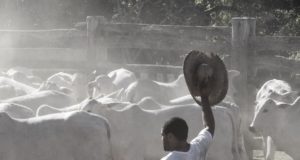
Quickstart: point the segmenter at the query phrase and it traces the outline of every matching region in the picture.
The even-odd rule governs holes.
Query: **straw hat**
[[[205,53],[193,50],[185,57],[183,68],[184,76],[189,90],[191,95],[195,98],[196,97],[201,97],[207,94],[210,106],[212,106],[222,101],[226,95],[228,88],[228,80],[227,71],[225,66],[223,62],[219,57],[219,56],[213,53]],[[201,99],[199,102],[201,106]]]

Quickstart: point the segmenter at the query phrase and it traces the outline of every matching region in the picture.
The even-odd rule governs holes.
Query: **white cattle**
[[[17,67],[16,68],[12,68],[7,71],[6,74],[6,75],[14,80],[30,86],[35,88],[39,86],[42,81],[43,80],[39,77],[33,74],[31,70],[27,68],[23,68]]]
[[[115,102],[108,99],[101,102],[91,99],[87,99],[80,104],[62,109],[58,109],[46,106],[39,108],[39,115],[60,112],[68,112],[71,110],[77,110],[80,108],[86,111],[96,113],[105,116],[109,121],[111,125],[113,151],[114,159],[123,160],[128,160],[137,159],[141,160],[146,159],[152,160],[161,158],[166,153],[163,151],[160,132],[164,122],[171,117],[176,116],[184,118],[187,122],[190,128],[189,135],[189,140],[196,136],[202,127],[202,112],[200,107],[196,105],[169,106],[161,107],[164,109],[149,110],[145,110],[136,105]],[[208,152],[208,159],[213,160],[225,159],[232,160],[247,160],[239,128],[238,108],[226,106],[228,108],[220,107],[214,107],[213,111],[216,119],[216,129],[213,143]],[[145,105],[153,104],[154,105],[158,103],[148,103],[149,98],[144,98]]]
[[[72,83],[73,75],[69,73],[61,72],[57,72],[59,73],[56,73],[48,77],[46,81],[49,82],[55,83],[58,87],[63,87],[72,88]]]
[[[115,85],[110,77],[106,75],[100,75],[96,76],[95,80],[88,83],[89,93],[90,96],[95,97],[103,96],[108,95],[118,90],[117,86]]]
[[[18,119],[13,119],[4,112],[0,113],[0,142],[1,140],[0,149],[0,159],[3,160],[76,160],[112,160],[110,137],[110,130],[109,125],[106,119],[100,116],[84,112],[73,112],[54,114],[48,116],[44,116],[36,118],[31,118],[22,120]]]
[[[17,96],[19,95],[15,92],[17,92],[13,86],[9,85],[1,85],[0,88],[0,100],[2,100],[10,98]],[[25,94],[23,91],[21,94]]]
[[[38,89],[37,90],[37,91],[48,90],[53,90],[60,91],[60,87],[55,83],[54,82],[44,81],[46,82],[42,82]]]
[[[76,73],[72,74],[61,72],[54,74],[47,79],[47,82],[51,82],[56,84],[60,89],[61,90],[67,90],[71,94],[73,98],[75,98],[77,102],[81,102],[83,100],[88,97],[88,88],[89,77],[86,75],[82,73]]]
[[[2,88],[4,88],[9,89],[6,87],[12,87],[14,91],[11,91],[15,93],[16,94],[12,97],[19,96],[32,93],[33,92],[37,89],[36,88],[29,86],[20,82],[14,80],[10,78],[4,77],[0,77],[0,86],[6,86]],[[9,93],[5,93],[1,92],[0,95],[0,97],[6,97],[9,95],[5,95]],[[14,93],[10,93],[8,94],[12,94]],[[11,98],[10,96],[9,98]]]
[[[166,154],[163,150],[160,133],[163,123],[168,119],[175,116],[178,116],[186,120],[189,126],[189,140],[190,140],[197,135],[201,128],[203,128],[202,121],[202,112],[200,107],[196,105],[190,105],[167,107],[169,108],[154,110],[144,110],[136,105],[129,105],[119,110],[111,109],[111,106],[107,106],[100,103],[95,100],[89,100],[86,104],[82,104],[83,110],[105,116],[109,121],[111,125],[113,155],[114,159],[123,160],[131,160],[136,159],[141,160],[146,159],[152,160],[161,158]],[[238,124],[235,120],[234,114],[226,108],[222,107],[214,107],[213,111],[216,121],[216,129],[214,139],[208,153],[208,159],[213,160],[225,159],[228,160],[240,160],[247,157],[240,154],[246,152],[239,152],[244,147],[239,147],[238,138]]]
[[[82,110],[82,106],[83,106],[88,102],[86,101],[90,101],[90,99],[87,99],[81,102],[81,103],[65,107],[61,108],[59,108],[48,105],[42,104],[44,105],[39,106],[36,112],[36,116],[41,116],[55,113],[64,112],[77,111]],[[111,109],[117,110],[121,110],[122,109],[130,104],[129,102],[121,102],[116,99],[107,97],[102,97],[97,99],[97,101],[103,105]]]
[[[299,93],[295,91],[293,91],[290,85],[285,81],[276,79],[272,79],[265,82],[258,91],[256,97],[256,103],[254,111],[255,116],[258,113],[260,109],[265,103],[268,99],[271,99],[277,103],[293,103],[297,97]],[[262,145],[266,159],[270,160],[274,159],[276,146],[272,143],[272,137],[270,137],[270,135],[263,134],[262,137],[263,143]]]
[[[71,97],[61,92],[59,92],[51,90],[44,90],[46,91],[35,92],[31,94],[28,94],[26,95],[13,98],[7,99],[1,102],[12,103],[14,103],[26,106],[30,108],[35,112],[40,105],[45,104],[59,108],[72,105],[76,103],[76,101]]]
[[[42,104],[44,105],[39,106],[37,110],[35,116],[36,114],[36,117],[52,114],[56,113],[67,112],[76,111],[80,111],[81,109],[80,105],[75,105],[68,107],[61,108],[51,107],[53,106]]]
[[[175,98],[187,95],[189,93],[183,74],[182,74],[178,76],[178,77],[175,81],[167,83],[155,81],[148,79],[141,79],[136,81],[129,85],[127,89],[125,91],[125,100],[134,103],[136,103],[145,97],[151,97],[157,101],[158,102],[164,104],[169,104],[170,100]]]
[[[112,80],[113,84],[115,84],[117,88],[121,89],[122,88],[126,89],[131,83],[136,81],[137,79],[134,73],[124,68],[121,68],[114,70],[110,72],[107,74]]]
[[[10,116],[14,118],[23,119],[34,117],[35,115],[33,111],[33,110],[28,107],[22,105],[11,103],[0,103],[0,112],[5,112]]]
[[[137,104],[137,105],[143,109],[149,110],[153,110],[165,108],[164,107],[163,105],[158,103],[156,100],[151,97],[145,97],[141,99]]]
[[[76,102],[80,102],[85,99],[89,96],[88,93],[88,84],[90,80],[89,78],[90,78],[89,76],[82,73],[76,73],[73,75],[72,84],[72,89],[73,97],[78,101]]]
[[[270,98],[259,103],[255,114],[250,127],[251,130],[260,133],[264,136],[268,136],[272,139],[268,139],[275,144],[276,148],[271,148],[268,152],[273,152],[277,149],[285,152],[291,156],[295,160],[300,159],[300,152],[299,154],[300,142],[299,136],[300,130],[300,96],[294,102],[290,104],[283,102],[279,102]],[[271,156],[266,158],[269,160],[274,158],[272,153]]]

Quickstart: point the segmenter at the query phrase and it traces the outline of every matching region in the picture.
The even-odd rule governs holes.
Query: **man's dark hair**
[[[166,134],[171,133],[179,140],[187,140],[188,132],[188,126],[186,122],[186,121],[181,118],[177,117],[174,117],[167,121],[166,121],[163,127],[163,131],[162,129],[163,134]]]

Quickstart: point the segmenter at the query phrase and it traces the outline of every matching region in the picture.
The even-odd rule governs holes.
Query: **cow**
[[[128,105],[120,109],[111,109],[111,106],[101,104],[96,100],[92,99],[81,105],[83,110],[101,115],[107,118],[111,125],[112,140],[112,144],[114,159],[122,160],[143,159],[159,159],[165,154],[162,147],[161,136],[160,134],[163,123],[168,119],[174,116],[178,116],[186,120],[190,128],[189,135],[189,139],[195,137],[203,126],[202,121],[202,114],[201,108],[195,104],[191,105],[175,106],[154,110],[145,110],[137,105],[133,104]],[[240,150],[244,147],[240,147],[237,138],[239,135],[237,129],[238,126],[232,113],[226,108],[218,106],[219,107],[214,107],[213,111],[216,119],[216,130],[213,142],[208,152],[208,159],[222,159],[239,160],[248,157],[242,156]]]
[[[0,100],[2,100],[10,98],[17,96],[19,95],[17,94],[21,94],[19,93],[17,93],[17,92],[13,86],[9,85],[1,85],[0,88]],[[22,94],[26,94],[23,92],[20,93]]]
[[[11,92],[9,93],[5,92],[1,92],[0,94],[0,98],[2,99],[11,98],[16,96],[20,96],[32,93],[37,90],[36,89],[36,88],[29,86],[20,82],[19,82],[7,77],[0,77],[0,86],[2,86],[2,89]]]
[[[88,98],[86,99],[80,103],[73,105],[65,107],[59,108],[44,104],[39,106],[36,112],[36,117],[55,113],[64,112],[77,111],[82,110],[82,106],[88,102],[86,101],[90,101],[92,99]],[[113,98],[105,97],[102,97],[97,99],[97,101],[103,105],[107,106],[109,109],[120,110],[130,104],[129,102],[121,102],[118,100]]]
[[[113,83],[118,89],[122,89],[122,88],[126,89],[129,85],[130,84],[136,81],[137,79],[134,73],[124,68],[121,68],[114,70],[108,73],[107,75],[111,78]]]
[[[256,96],[254,112],[254,115],[258,114],[259,111],[261,107],[265,104],[266,100],[271,99],[275,102],[278,103],[293,103],[296,99],[297,98],[299,93],[295,91],[293,91],[289,83],[283,80],[276,79],[272,79],[265,82],[258,91]],[[273,143],[272,137],[268,135],[262,134],[264,135],[259,135],[263,137],[262,138],[263,144],[262,142],[262,147],[264,151],[265,158],[269,160],[274,159],[275,153],[275,148],[276,148]]]
[[[140,79],[135,82],[131,83],[125,91],[125,100],[134,103],[136,103],[145,97],[151,97],[161,104],[169,104],[169,101],[172,99],[183,96],[189,94],[189,92],[187,88],[183,74],[182,74],[178,76],[178,77],[175,81],[169,82],[168,83],[155,81],[148,79]]]
[[[137,105],[143,109],[149,110],[153,110],[160,109],[164,108],[164,105],[158,103],[156,100],[151,97],[145,97],[141,99],[137,104]]]
[[[59,73],[56,73],[52,75],[47,78],[46,82],[51,83],[51,82],[56,84],[59,87],[65,87],[70,88],[72,87],[72,83],[73,75],[69,73],[61,72],[57,72]]]
[[[26,68],[14,67],[16,68],[9,68],[11,69],[7,70],[6,75],[14,80],[30,86],[36,88],[39,86],[42,81],[43,80],[39,77],[33,74],[31,70]]]
[[[110,77],[106,75],[100,75],[96,76],[95,80],[92,81],[88,83],[89,92],[92,92],[88,94],[91,95],[89,96],[96,97],[108,95],[118,90],[117,86],[115,85]]]
[[[70,112],[47,115],[48,116],[37,117],[26,119],[15,119],[10,117],[7,113],[3,112],[0,113],[0,160],[53,160],[55,159],[62,160],[112,160],[112,155],[110,137],[110,130],[108,121],[103,117],[82,111],[76,111],[74,112]]]
[[[5,112],[10,116],[14,118],[20,119],[24,119],[34,117],[35,115],[33,110],[28,107],[22,105],[11,103],[0,103],[0,112]]]
[[[52,90],[45,90],[38,92],[34,92],[34,93],[16,97],[4,100],[2,102],[10,103],[14,103],[26,106],[30,108],[35,112],[40,105],[45,104],[59,108],[63,108],[62,107],[74,105],[77,102],[73,98],[61,92],[56,91]]]
[[[279,102],[270,98],[269,98],[258,104],[256,112],[250,126],[250,130],[257,133],[257,132],[264,136],[268,136],[272,139],[268,139],[270,144],[274,144],[273,147],[275,148],[269,148],[267,154],[272,154],[267,156],[267,160],[270,160],[274,158],[273,152],[277,149],[283,151],[289,155],[294,159],[300,159],[300,155],[299,151],[300,145],[300,140],[298,136],[300,132],[300,121],[299,117],[300,113],[300,96],[295,101],[291,103]]]
[[[108,99],[101,102],[97,99],[87,99],[80,104],[69,107],[57,109],[53,107],[44,106],[39,109],[39,115],[48,114],[58,112],[68,112],[73,110],[77,110],[80,108],[85,111],[95,113],[103,116],[107,118],[111,125],[112,143],[114,159],[122,160],[143,159],[160,159],[164,154],[161,141],[160,140],[160,130],[164,121],[171,117],[176,116],[184,118],[190,127],[189,135],[189,139],[195,137],[202,127],[202,112],[200,107],[195,104],[171,106],[157,106],[153,109],[144,109],[135,104],[115,102]],[[220,159],[241,160],[247,160],[243,146],[241,135],[239,130],[238,109],[237,107],[232,108],[227,106],[226,107],[217,106],[219,107],[214,107],[213,111],[216,118],[216,130],[213,143],[209,150],[208,155],[209,159],[216,160]],[[147,104],[160,105],[157,103],[153,103],[149,97],[144,99],[145,108]],[[150,99],[150,103],[146,102]]]
[[[63,72],[59,72],[52,75],[48,78],[46,82],[49,83],[55,83],[60,89],[61,90],[67,91],[77,102],[81,102],[83,100],[88,97],[88,90],[87,85],[88,87],[89,78],[88,76],[82,73],[76,73],[72,74]]]

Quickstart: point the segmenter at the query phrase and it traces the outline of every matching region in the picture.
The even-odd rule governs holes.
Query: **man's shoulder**
[[[202,138],[210,140],[214,139],[213,138],[212,134],[209,132],[207,127],[203,129],[199,132],[199,134],[194,138]]]

